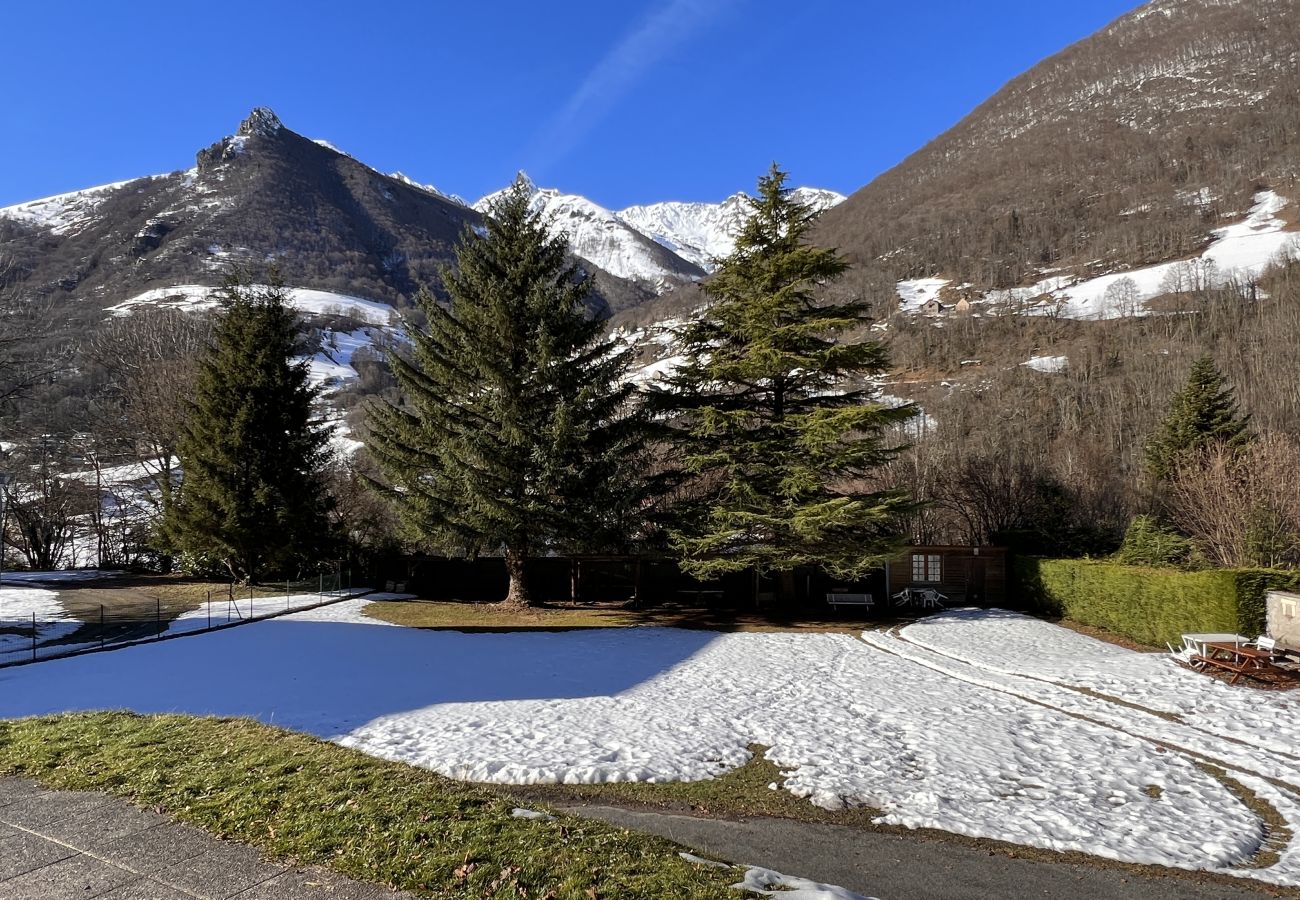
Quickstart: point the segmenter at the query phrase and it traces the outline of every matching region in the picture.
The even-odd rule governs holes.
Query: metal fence
[[[251,587],[232,585],[207,591],[206,599],[197,602],[155,598],[152,605],[135,599],[123,604],[70,604],[71,611],[53,600],[24,604],[16,601],[0,602],[0,666],[70,655],[91,650],[213,630],[321,605],[354,595],[349,571],[316,576],[310,579]]]

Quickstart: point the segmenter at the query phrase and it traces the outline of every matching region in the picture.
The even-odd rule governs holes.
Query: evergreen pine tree
[[[230,279],[219,295],[221,309],[210,348],[201,362],[194,399],[178,445],[183,482],[165,505],[162,534],[170,549],[203,566],[220,565],[236,580],[254,580],[269,573],[295,574],[321,561],[332,545],[323,470],[328,460],[327,433],[314,422],[311,406],[316,392],[309,386],[307,363],[293,360],[299,354],[297,321],[282,286],[258,287]]]
[[[1178,466],[1196,451],[1215,445],[1237,448],[1250,442],[1249,419],[1240,414],[1232,391],[1210,357],[1205,355],[1193,364],[1186,386],[1172,398],[1168,412],[1160,427],[1146,445],[1147,470],[1158,480],[1168,479]]]
[[[872,489],[870,477],[898,451],[886,445],[885,430],[915,415],[912,407],[886,408],[872,401],[870,389],[852,386],[886,369],[886,352],[878,342],[851,337],[869,321],[865,302],[830,304],[817,301],[815,291],[840,277],[848,267],[835,251],[813,247],[804,241],[816,213],[785,188],[786,174],[776,166],[758,182],[758,197],[750,200],[751,215],[738,236],[735,249],[703,287],[710,301],[699,317],[677,333],[686,358],[656,397],[674,413],[685,468],[696,477],[697,501],[686,506],[672,538],[685,570],[701,578],[754,567],[761,574],[784,573],[783,590],[791,592],[795,566],[814,565],[843,578],[861,575],[894,553],[899,545],[898,518],[915,508],[903,491]]]
[[[372,406],[367,442],[387,481],[377,486],[393,500],[409,536],[444,552],[473,554],[503,550],[509,579],[507,604],[532,605],[525,563],[529,555],[545,549],[591,550],[615,545],[627,537],[628,520],[642,504],[645,418],[632,402],[634,389],[626,378],[628,352],[619,350],[583,307],[591,286],[569,262],[567,239],[551,236],[546,221],[532,210],[524,185],[518,183],[495,204],[482,235],[467,230],[457,247],[458,269],[442,273],[452,304],[446,309],[425,291],[416,299],[428,322],[423,330],[408,324],[410,357],[394,353],[389,360],[401,388],[403,403]]]

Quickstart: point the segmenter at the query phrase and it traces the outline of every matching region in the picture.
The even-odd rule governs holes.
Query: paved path
[[[1246,883],[1240,886],[1185,877],[1137,875],[1131,870],[1013,858],[949,842],[927,840],[845,827],[766,818],[738,822],[602,806],[562,806],[566,812],[598,819],[629,829],[657,834],[696,849],[708,857],[743,864],[755,864],[846,888],[882,900],[1024,900],[1031,898],[1087,898],[1091,900],[1243,900],[1271,895]]]
[[[196,897],[205,900],[403,900],[414,899],[378,886],[358,883],[318,869],[303,869],[266,861],[252,848],[218,839],[195,828],[179,824],[105,794],[45,790],[29,780],[0,777],[0,896],[6,900],[189,900]]]

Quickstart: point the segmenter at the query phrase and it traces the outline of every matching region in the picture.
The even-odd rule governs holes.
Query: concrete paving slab
[[[142,880],[121,886],[99,896],[96,900],[197,900],[204,900],[198,895],[180,891],[147,878]]]
[[[156,876],[166,869],[180,862],[199,856],[212,848],[215,838],[207,833],[183,824],[166,823],[100,844],[96,849],[96,854],[133,870],[149,876]]]
[[[7,900],[85,900],[97,897],[115,888],[142,879],[138,875],[83,854],[78,854],[0,883],[0,895]]]
[[[40,794],[48,792],[37,784],[27,779],[8,776],[0,778],[0,807]]]
[[[0,900],[228,900],[235,897],[256,900],[415,900],[379,886],[356,882],[323,869],[297,868],[265,861],[254,848],[220,839],[200,830],[135,807],[123,799],[95,793],[47,791],[24,779],[0,779],[0,790],[7,802],[0,806]]]
[[[1,822],[0,823],[0,841],[5,838],[12,837],[22,834],[24,832],[14,827]]]
[[[380,886],[357,883],[320,869],[309,868],[288,871],[237,895],[236,900],[414,900],[411,894],[393,892]]]
[[[265,862],[255,850],[246,846],[221,842],[214,839],[212,847],[199,855],[182,861],[164,869],[155,876],[157,880],[170,886],[219,900],[225,900],[288,871],[286,866]]]
[[[57,820],[76,819],[87,814],[90,810],[109,803],[113,799],[101,794],[75,792],[55,791],[36,794],[21,801],[0,808],[0,822],[27,828],[35,828]]]
[[[47,841],[38,836],[22,832],[18,832],[12,835],[0,838],[0,883],[33,870],[45,867],[77,854],[75,850]],[[0,897],[7,896],[0,889]]]
[[[41,824],[38,829],[43,836],[80,848],[93,850],[107,843],[157,827],[168,822],[163,816],[128,805],[122,802],[111,802],[82,809],[71,815],[61,817]]]

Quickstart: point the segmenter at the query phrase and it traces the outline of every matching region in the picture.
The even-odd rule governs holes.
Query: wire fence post
[[[207,616],[207,630],[211,630],[212,625],[211,620],[211,606],[212,600],[210,589],[207,593],[207,602],[206,606]]]
[[[105,645],[105,606],[100,603],[100,644],[101,650]]]
[[[32,617],[32,645],[31,650],[32,656],[32,660],[35,661],[37,657],[37,651],[36,647],[37,637],[36,614],[33,610]]]
[[[156,598],[156,624],[157,636],[162,636],[161,615],[161,598]]]

